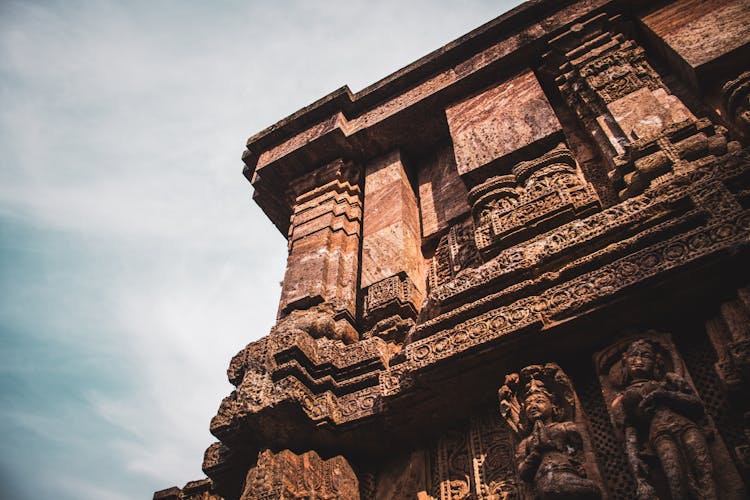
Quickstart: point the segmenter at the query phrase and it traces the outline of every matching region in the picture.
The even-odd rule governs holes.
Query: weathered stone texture
[[[358,480],[346,460],[341,455],[324,461],[313,451],[297,455],[286,449],[275,455],[267,449],[259,454],[257,464],[249,470],[245,482],[245,487],[240,500],[273,499],[288,500],[305,498],[310,499],[344,499],[359,500]]]
[[[423,259],[420,248],[420,233],[417,201],[399,152],[396,151],[367,163],[365,173],[365,204],[360,285],[364,295],[363,317],[369,325],[395,313],[405,317],[416,317],[425,294],[425,284]]]
[[[441,147],[422,164],[418,174],[419,178],[419,195],[422,236],[424,240],[430,240],[444,231],[453,223],[471,210],[467,200],[467,189],[459,177],[456,167],[453,151],[450,147]]]
[[[750,43],[750,31],[746,22],[750,15],[750,4],[745,0],[714,0],[710,1],[692,0],[678,0],[642,17],[643,22],[675,52],[681,56],[692,68],[697,69]]]
[[[446,114],[453,141],[458,173],[463,176],[502,159],[518,150],[559,135],[561,127],[534,74],[530,71],[526,71],[490,89],[446,108]]]
[[[750,12],[746,1],[541,0],[527,3],[355,95],[343,88],[249,139],[243,159],[259,205],[288,238],[289,255],[276,324],[267,335],[247,345],[231,361],[226,375],[234,388],[222,401],[209,429],[218,440],[205,451],[203,469],[210,479],[157,492],[154,498],[177,500],[248,500],[252,498],[365,499],[415,498],[421,500],[746,498],[750,476],[750,268],[750,70],[747,55]]]

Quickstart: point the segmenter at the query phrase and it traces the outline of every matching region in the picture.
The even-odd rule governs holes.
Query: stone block
[[[444,147],[422,164],[418,175],[420,210],[422,225],[422,239],[427,240],[433,238],[448,228],[451,223],[469,212],[470,208],[467,202],[467,190],[460,178],[457,171],[453,152],[450,147]]]
[[[361,282],[362,289],[382,280],[401,273],[409,277],[420,292],[424,293],[425,285],[420,244],[419,216],[416,198],[398,151],[394,151],[369,163],[366,167]]]
[[[644,24],[659,37],[693,69],[697,70],[725,55],[750,43],[750,31],[748,24],[750,17],[750,3],[745,0],[714,0],[710,1],[692,0],[679,0],[641,17]]]
[[[561,126],[533,72],[528,70],[481,93],[461,101],[446,108],[446,114],[453,143],[458,173],[462,176],[475,176],[477,170],[483,170],[515,152],[528,147],[538,142],[557,137],[561,132]]]

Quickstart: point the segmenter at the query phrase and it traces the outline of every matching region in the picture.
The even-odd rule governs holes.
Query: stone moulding
[[[227,443],[240,428],[261,430],[254,422],[262,414],[271,414],[281,401],[290,401],[298,405],[313,423],[334,428],[387,412],[389,400],[409,391],[421,371],[452,358],[460,358],[476,348],[500,342],[507,338],[533,334],[554,324],[606,304],[636,285],[712,255],[750,244],[750,214],[737,201],[733,192],[744,193],[750,170],[747,151],[725,156],[721,161],[674,178],[669,182],[583,220],[569,223],[579,228],[574,234],[583,236],[554,238],[560,252],[582,244],[580,266],[571,280],[558,271],[546,274],[565,278],[548,286],[540,280],[540,290],[497,307],[499,297],[493,295],[464,311],[458,308],[431,322],[417,325],[415,332],[428,332],[425,337],[407,343],[399,357],[393,359],[384,340],[374,337],[349,345],[323,338],[314,339],[301,330],[275,331],[265,339],[264,363],[257,364],[258,354],[251,345],[237,363],[248,363],[255,358],[255,366],[245,370],[233,400],[222,412],[230,425],[212,427],[212,432]],[[464,292],[472,288],[483,289],[507,269],[496,263],[491,263],[469,278],[456,278],[462,287],[440,289]],[[584,244],[606,232],[601,228],[618,222],[621,228],[641,228],[632,236],[616,243],[607,240],[595,250]],[[229,367],[233,384],[240,380],[236,368]],[[678,233],[664,240],[662,226]],[[564,226],[555,231],[564,234],[571,229]],[[615,255],[601,264],[603,255]],[[542,235],[532,246],[551,235]],[[482,306],[490,309],[477,315]],[[638,221],[653,221],[639,226]],[[532,259],[529,266],[540,265]]]

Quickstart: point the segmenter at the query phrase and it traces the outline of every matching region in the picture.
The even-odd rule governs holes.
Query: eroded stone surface
[[[516,151],[540,141],[548,140],[561,132],[561,127],[534,74],[527,71],[486,91],[446,108],[446,114],[453,142],[457,168],[459,175],[466,175],[501,159]]]

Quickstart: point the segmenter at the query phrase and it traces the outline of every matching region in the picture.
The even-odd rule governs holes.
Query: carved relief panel
[[[602,499],[601,481],[596,465],[591,457],[591,446],[581,408],[569,379],[557,364],[530,365],[518,372],[506,376],[505,383],[499,391],[500,411],[507,424],[520,439],[515,456],[515,464],[520,478],[529,490],[531,497],[543,499]]]
[[[493,177],[472,189],[469,194],[475,225],[476,246],[484,256],[492,256],[502,249],[531,238],[535,235],[574,219],[584,217],[600,209],[601,205],[595,191],[578,170],[576,162],[570,151],[563,143],[555,148],[531,160],[518,163],[512,169],[512,175],[502,175]]]
[[[697,119],[677,96],[673,95],[647,60],[644,49],[624,34],[622,17],[600,14],[571,26],[569,30],[549,42],[552,50],[545,56],[549,69],[557,75],[556,83],[566,103],[577,115],[606,158],[610,158],[610,178],[622,199],[637,195],[669,174],[686,172],[737,149],[739,145],[729,142],[726,129],[706,119]],[[726,95],[734,95],[733,90],[727,90]]]
[[[474,235],[474,222],[469,218],[452,226],[446,235],[440,239],[431,261],[428,277],[430,290],[433,290],[441,284],[453,279],[463,270],[475,267],[481,263],[481,258],[477,250]]]
[[[490,500],[513,499],[522,498],[518,486],[517,474],[514,465],[515,444],[513,436],[496,411],[473,418],[468,429],[453,430],[444,435],[430,454],[430,480],[427,498],[445,500],[483,499]]]
[[[631,470],[635,478],[638,498],[701,498],[745,498],[743,486],[724,445],[706,412],[702,401],[669,335],[655,332],[649,332],[639,336],[624,339],[595,355],[595,362],[603,393],[617,436],[625,450]]]
[[[241,500],[309,499],[314,500],[359,499],[359,487],[357,478],[346,460],[340,455],[324,461],[313,451],[297,455],[287,449],[275,454],[268,450],[264,450],[259,454],[256,466],[250,469],[247,475]]]

